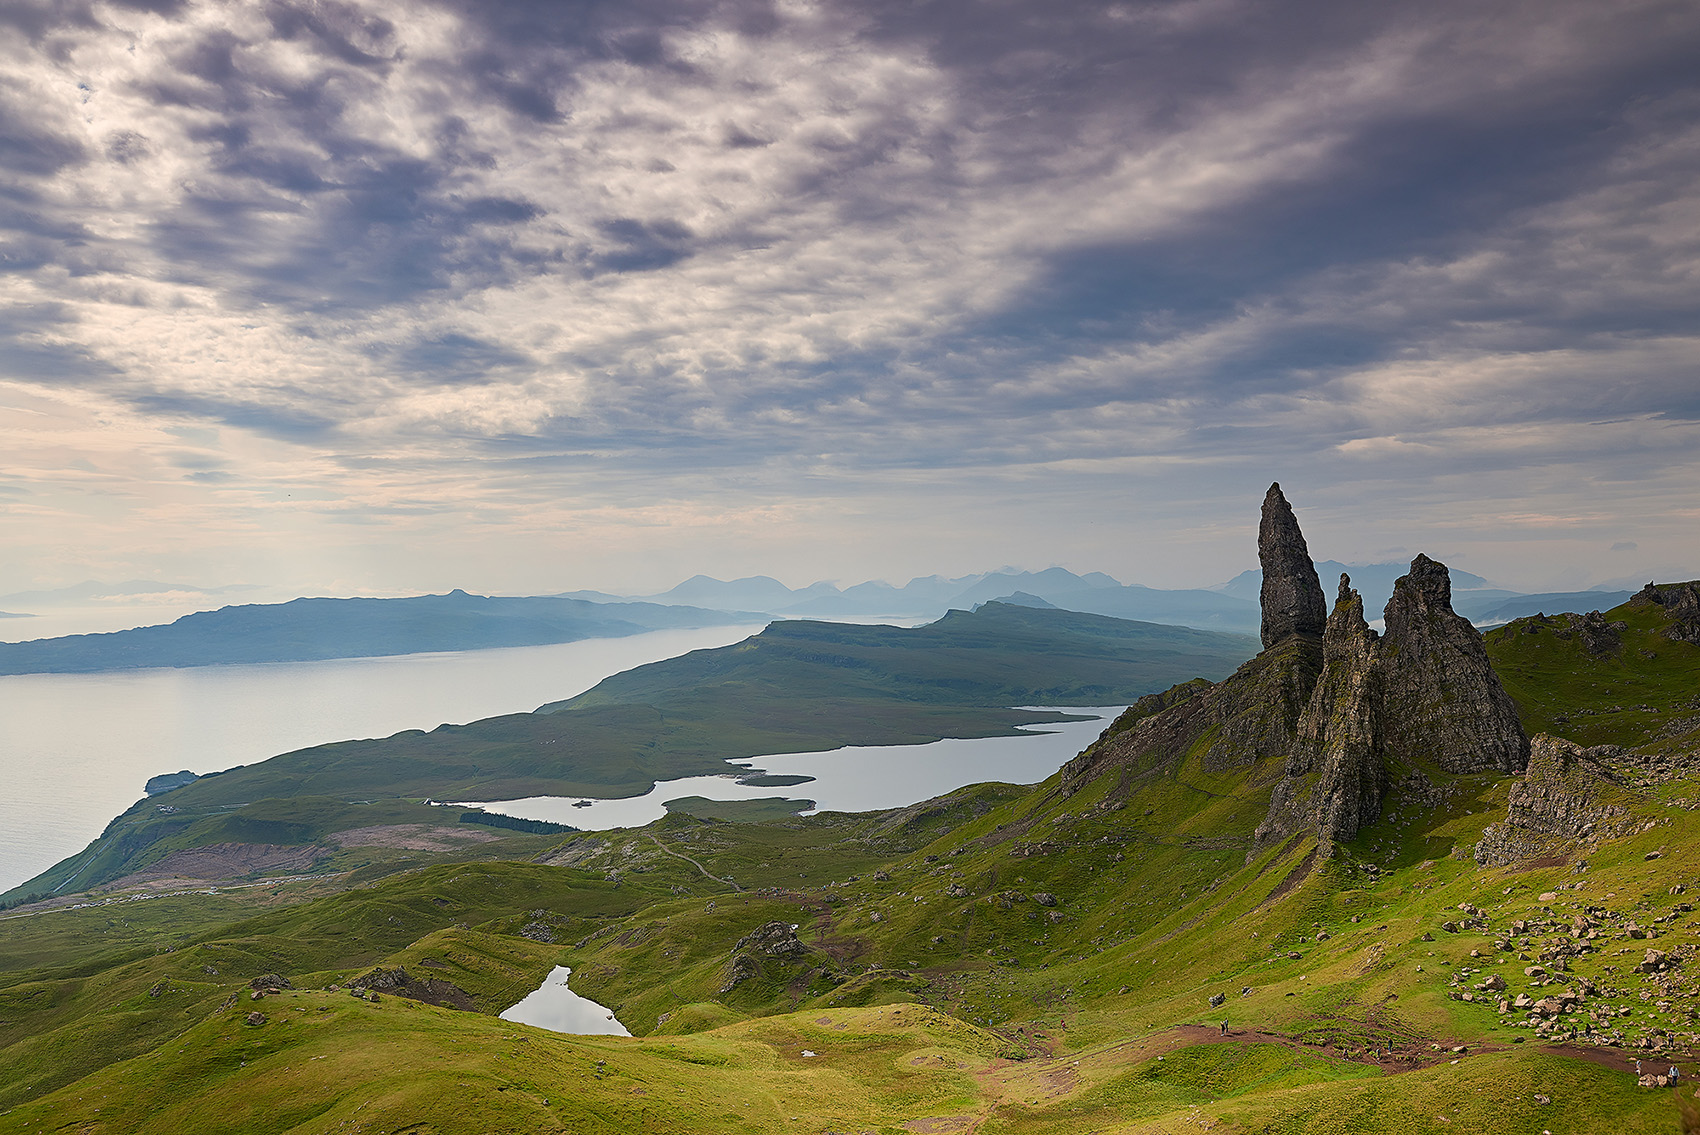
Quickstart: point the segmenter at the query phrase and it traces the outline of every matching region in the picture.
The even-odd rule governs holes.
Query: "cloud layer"
[[[19,1],[0,9],[0,496],[11,550],[0,572],[22,585],[102,571],[261,573],[310,584],[515,587],[668,584],[675,568],[857,575],[1063,562],[1169,583],[1238,545],[1260,485],[1277,476],[1313,505],[1334,558],[1372,558],[1392,544],[1419,543],[1507,577],[1541,540],[1595,576],[1695,562],[1693,485],[1700,439],[1700,84],[1700,11],[1684,3],[1050,3],[623,0],[619,2]]]

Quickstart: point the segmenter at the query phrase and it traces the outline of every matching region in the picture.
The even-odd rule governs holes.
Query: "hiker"
[[[1225,1019],[1221,1025],[1221,1035],[1225,1037],[1228,1035],[1228,1023]]]

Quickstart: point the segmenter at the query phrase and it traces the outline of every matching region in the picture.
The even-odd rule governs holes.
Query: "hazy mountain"
[[[1361,595],[1367,615],[1372,619],[1378,618],[1392,592],[1394,581],[1408,572],[1410,564],[1406,561],[1371,564],[1349,565],[1332,560],[1314,561],[1326,594],[1332,596],[1342,572],[1350,576],[1352,585]],[[1251,569],[1210,590],[1254,603],[1259,602],[1262,579],[1262,570]],[[1448,568],[1453,588],[1460,591],[1488,588],[1488,581],[1478,575],[1455,568]],[[1507,596],[1519,593],[1503,592]]]
[[[1036,572],[1007,569],[956,578],[937,576],[917,577],[900,587],[881,581],[869,581],[841,589],[827,582],[793,590],[768,577],[754,577],[727,582],[699,575],[664,593],[626,598],[660,603],[693,602],[707,606],[759,610],[782,616],[818,618],[935,618],[952,609],[965,609],[1020,592],[1060,608],[1112,617],[1233,632],[1255,632],[1259,626],[1257,602],[1206,590],[1165,590],[1125,585],[1101,571],[1080,575],[1057,566]],[[566,592],[569,597],[605,602],[622,598],[598,591]]]
[[[1493,593],[1485,596],[1467,593],[1454,597],[1454,609],[1477,624],[1496,624],[1536,614],[1579,613],[1610,609],[1626,601],[1633,593],[1629,591],[1604,591],[1590,590],[1581,592],[1518,594]]]

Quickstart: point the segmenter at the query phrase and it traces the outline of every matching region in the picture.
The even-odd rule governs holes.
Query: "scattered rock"
[[[1212,1007],[1218,1007],[1225,1003],[1226,995],[1222,993],[1213,994],[1209,999],[1209,1005]]]
[[[1038,892],[1031,895],[1032,900],[1040,906],[1049,907],[1054,907],[1058,905],[1058,900],[1054,894],[1047,892]]]
[[[264,1025],[267,1020],[265,1014],[255,1011],[246,1015],[245,1022],[248,1026],[256,1027]]]

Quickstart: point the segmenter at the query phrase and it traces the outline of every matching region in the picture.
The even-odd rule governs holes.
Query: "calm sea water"
[[[307,746],[519,712],[583,691],[612,673],[693,650],[731,644],[762,628],[746,626],[657,631],[635,636],[534,647],[321,662],[151,670],[81,675],[0,676],[0,891],[13,887],[84,847],[111,819],[141,797],[148,777],[181,768],[204,774]]]
[[[691,796],[730,801],[781,797],[814,800],[818,810],[863,811],[906,806],[974,783],[1001,782],[1030,785],[1046,778],[1093,741],[1124,707],[1066,708],[1066,712],[1090,716],[1088,720],[1034,726],[1021,736],[974,739],[946,739],[923,745],[845,747],[826,752],[762,756],[743,763],[770,774],[803,775],[813,780],[781,788],[740,785],[735,775],[690,777],[661,782],[643,796],[619,800],[537,797],[483,804],[488,811],[566,824],[588,831],[642,826],[666,814],[665,802]]]

